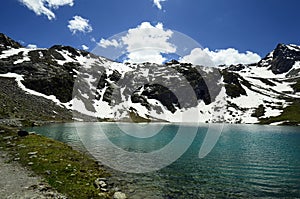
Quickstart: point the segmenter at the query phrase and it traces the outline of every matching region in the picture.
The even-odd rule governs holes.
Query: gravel
[[[67,198],[52,188],[46,183],[45,183],[41,177],[35,175],[30,171],[20,165],[16,162],[12,161],[11,163],[8,156],[7,152],[5,152],[0,150],[0,198],[3,199],[54,199],[52,198],[59,199],[65,199]]]

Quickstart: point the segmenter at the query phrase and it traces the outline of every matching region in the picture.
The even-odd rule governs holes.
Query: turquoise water
[[[245,125],[225,125],[222,133],[217,143],[210,153],[202,159],[198,157],[200,149],[207,131],[208,125],[196,127],[197,134],[188,150],[177,160],[163,169],[149,173],[133,174],[112,170],[118,177],[113,178],[114,183],[131,198],[300,198],[300,127]],[[189,136],[192,126],[156,124],[150,124],[149,132],[160,130],[158,134],[148,138],[139,138],[123,133],[117,124],[110,123],[81,123],[77,124],[56,124],[28,129],[43,135],[68,143],[77,147],[82,147],[81,139],[84,144],[95,141],[99,128],[103,130],[113,144],[129,152],[148,153],[162,148],[174,139],[180,128]],[[130,124],[125,124],[128,132],[138,133],[137,127],[131,127]],[[115,158],[114,154],[108,150],[108,157]],[[143,131],[143,135],[148,133]]]

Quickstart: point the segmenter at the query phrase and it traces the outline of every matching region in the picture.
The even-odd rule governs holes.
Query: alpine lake
[[[205,141],[209,129],[215,125],[201,124],[176,124],[156,123],[142,124],[120,123],[78,123],[51,124],[44,126],[28,128],[27,130],[64,142],[80,150],[87,151],[92,155],[111,172],[116,184],[128,197],[137,199],[146,198],[180,198],[184,199],[191,198],[300,198],[300,126],[270,126],[260,125],[226,124],[222,127],[220,135],[214,138],[207,155],[199,159],[199,152]],[[156,159],[154,155],[151,162],[146,158],[148,154],[154,153],[159,150],[164,156]],[[131,154],[137,154],[140,158],[132,158]],[[177,159],[175,154],[179,154]],[[175,145],[171,145],[175,141]],[[138,169],[136,165],[140,165]]]

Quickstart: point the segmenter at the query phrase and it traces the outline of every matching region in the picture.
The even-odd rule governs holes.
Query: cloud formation
[[[161,2],[163,2],[167,0],[153,0],[154,5],[160,10],[162,10],[162,7]]]
[[[241,52],[233,48],[212,51],[207,48],[203,49],[199,45],[195,45],[191,39],[186,39],[187,37],[175,31],[164,28],[162,23],[158,23],[154,26],[149,22],[143,22],[135,28],[132,28],[127,31],[114,36],[108,39],[102,39],[97,43],[100,48],[96,48],[95,52],[102,56],[106,56],[111,59],[125,62],[136,63],[141,63],[148,62],[161,64],[170,59],[176,59],[180,56],[179,61],[182,62],[191,63],[196,65],[211,66],[238,64],[248,64],[257,62],[262,58],[257,54],[249,51]]]
[[[28,43],[27,48],[32,49],[36,49],[37,47],[37,45],[33,44],[29,44]]]
[[[73,0],[18,0],[23,4],[29,9],[35,12],[37,16],[38,15],[46,15],[49,20],[55,19],[56,16],[52,10],[54,9],[58,9],[59,7],[69,5],[69,6],[73,6],[74,4]]]
[[[162,56],[162,53],[176,53],[176,47],[168,41],[174,33],[170,30],[164,30],[162,23],[158,23],[154,26],[148,22],[144,22],[135,28],[129,29],[127,35],[121,38],[124,46],[125,44],[128,55],[128,62],[138,63],[149,62],[161,64],[167,59]]]
[[[249,64],[258,62],[261,58],[258,54],[248,51],[245,52],[247,53],[241,53],[237,50],[233,48],[223,49],[221,50],[211,51],[207,48],[203,49],[203,50],[199,48],[194,48],[189,55],[183,57],[180,61],[185,62],[187,62],[199,65],[210,66],[216,66],[226,64],[224,65],[239,64]]]
[[[90,32],[94,29],[92,27],[89,23],[89,20],[87,19],[85,19],[80,16],[74,16],[72,20],[69,21],[69,23],[68,27],[70,31],[74,34],[77,32],[89,33]]]
[[[118,43],[118,41],[114,39],[111,40],[105,39],[102,38],[98,44],[100,46],[104,48],[110,47],[114,47],[116,48],[120,46],[122,44]]]
[[[82,49],[87,51],[88,49],[89,51],[89,47],[85,45],[80,46],[82,47]]]

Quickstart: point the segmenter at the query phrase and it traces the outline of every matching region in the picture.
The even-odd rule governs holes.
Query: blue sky
[[[0,10],[0,31],[25,45],[34,44],[40,47],[49,47],[55,44],[69,45],[81,49],[83,44],[92,50],[101,39],[106,39],[118,33],[141,26],[144,21],[155,27],[160,23],[164,29],[175,30],[185,34],[195,40],[211,52],[221,49],[233,48],[242,53],[249,51],[256,53],[262,57],[275,48],[278,43],[295,44],[300,45],[300,0],[294,0],[177,0],[167,0],[160,2],[161,10],[159,4],[155,5],[160,0],[53,0],[2,0]],[[80,30],[80,26],[76,26],[70,29],[70,21],[75,18],[84,20],[90,26]],[[29,6],[42,5],[46,8],[42,11]]]

